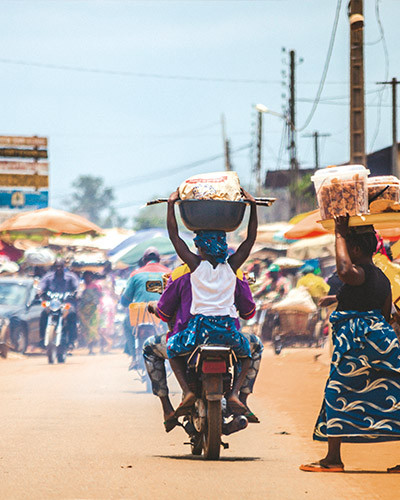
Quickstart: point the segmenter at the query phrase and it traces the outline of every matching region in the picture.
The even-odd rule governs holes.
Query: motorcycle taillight
[[[202,364],[202,372],[205,373],[225,373],[226,371],[226,362],[223,360],[214,361],[204,360]]]

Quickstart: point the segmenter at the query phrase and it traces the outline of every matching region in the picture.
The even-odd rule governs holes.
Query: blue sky
[[[261,102],[276,111],[282,112],[283,99],[282,70],[287,70],[287,59],[280,48],[294,49],[304,61],[297,67],[297,123],[300,127],[308,116],[313,100],[322,74],[337,4],[336,0],[264,0],[257,1],[201,0],[0,0],[2,27],[0,34],[0,90],[1,94],[0,133],[5,134],[48,136],[51,174],[51,205],[63,208],[73,180],[82,173],[103,176],[106,184],[115,188],[117,206],[124,215],[134,216],[142,203],[156,195],[168,195],[187,175],[223,169],[223,159],[190,169],[183,166],[222,152],[220,114],[225,113],[227,131],[233,150],[249,143],[254,139],[255,125],[254,104]],[[384,92],[380,109],[377,81],[400,76],[398,21],[400,17],[400,0],[382,0],[378,2],[389,58],[387,66],[377,21],[375,0],[365,0],[365,52],[367,152],[391,145],[391,95],[389,89]],[[321,163],[329,164],[347,161],[349,153],[348,138],[348,59],[349,31],[346,11],[348,2],[343,0],[332,57],[320,104],[308,128],[298,135],[299,159],[303,167],[313,165],[313,142],[301,135],[317,131],[332,135],[321,140]],[[283,121],[264,114],[263,169],[277,169]],[[233,155],[233,164],[244,184],[252,181],[250,152],[246,150]],[[30,63],[143,74],[158,74],[160,78],[44,68]],[[381,113],[380,127],[376,129],[379,109]],[[285,153],[280,166],[286,166],[287,160]],[[240,80],[236,81],[211,81],[214,79]],[[169,168],[176,173],[167,176]]]

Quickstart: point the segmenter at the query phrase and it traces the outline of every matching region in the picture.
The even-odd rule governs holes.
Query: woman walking
[[[337,273],[343,284],[337,295],[338,306],[329,319],[332,324],[334,349],[329,377],[325,389],[323,404],[313,434],[314,440],[328,441],[328,452],[324,458],[316,462],[300,466],[300,470],[312,472],[344,472],[344,466],[341,456],[341,442],[355,443],[400,440],[400,350],[399,343],[394,331],[388,323],[390,317],[392,301],[390,282],[383,272],[373,264],[372,257],[377,247],[377,240],[373,226],[365,226],[354,228],[348,228],[348,216],[335,217],[335,240]],[[400,472],[400,465],[387,470],[389,472]]]
[[[95,354],[93,350],[94,347],[97,342],[99,334],[99,307],[101,295],[101,288],[95,283],[93,271],[85,271],[83,274],[83,278],[85,286],[79,301],[79,315],[81,328],[83,337],[88,344],[89,350],[89,354]]]

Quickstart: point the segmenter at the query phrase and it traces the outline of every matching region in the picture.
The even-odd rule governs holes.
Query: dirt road
[[[148,499],[152,498],[235,499],[244,498],[283,499],[399,499],[399,477],[383,473],[387,466],[400,462],[400,443],[344,446],[344,458],[349,474],[312,474],[298,471],[299,463],[323,457],[324,444],[311,441],[312,427],[319,409],[327,368],[320,360],[315,360],[316,349],[286,350],[278,358],[267,348],[252,405],[262,422],[228,438],[230,449],[223,451],[220,462],[207,462],[189,455],[189,447],[182,444],[186,440],[183,430],[178,428],[167,435],[163,429],[159,402],[154,396],[143,393],[143,388],[127,369],[128,359],[122,354],[89,357],[79,354],[67,359],[67,365],[49,366],[43,356],[32,356],[22,359],[0,360],[0,499]]]

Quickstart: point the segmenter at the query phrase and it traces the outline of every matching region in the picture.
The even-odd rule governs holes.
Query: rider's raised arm
[[[251,207],[250,212],[247,235],[246,239],[240,245],[237,250],[228,260],[234,272],[235,272],[241,267],[248,257],[255,242],[257,234],[258,221],[257,216],[257,209],[255,199],[248,193],[242,189],[242,192],[246,200],[250,202]]]
[[[191,252],[184,240],[179,237],[178,227],[175,215],[175,209],[174,209],[176,201],[179,199],[179,194],[177,190],[171,194],[168,200],[167,219],[167,226],[169,237],[174,247],[176,252],[180,259],[188,265],[191,271],[194,271],[197,267],[199,263],[200,258],[195,253]]]

